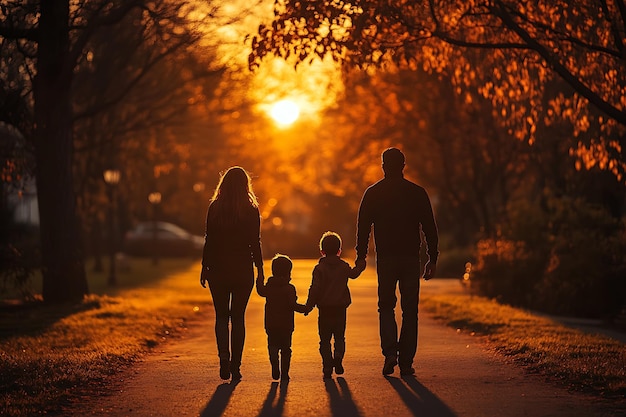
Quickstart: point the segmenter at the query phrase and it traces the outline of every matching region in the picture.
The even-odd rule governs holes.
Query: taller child
[[[353,268],[346,262],[340,258],[342,241],[339,234],[331,231],[324,233],[320,241],[320,251],[322,255],[318,263],[313,269],[312,280],[306,304],[308,313],[316,306],[318,307],[318,329],[320,340],[319,351],[322,358],[323,378],[331,378],[333,370],[340,375],[344,373],[343,360],[346,348],[345,337],[347,309],[352,302],[347,280],[357,278],[364,269],[357,266]],[[331,342],[334,338],[334,351],[331,347]]]

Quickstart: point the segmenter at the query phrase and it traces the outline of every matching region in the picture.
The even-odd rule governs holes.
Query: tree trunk
[[[37,190],[40,216],[43,286],[43,297],[46,302],[59,303],[80,301],[88,292],[73,183],[72,164],[73,147],[70,88],[72,78],[73,64],[69,62],[69,0],[47,0],[40,3],[39,39],[37,63],[37,73],[34,85],[35,141]]]

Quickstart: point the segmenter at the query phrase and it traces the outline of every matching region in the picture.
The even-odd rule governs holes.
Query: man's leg
[[[414,373],[412,366],[417,349],[418,335],[418,309],[420,282],[420,266],[419,259],[408,259],[402,262],[401,274],[399,281],[400,299],[402,314],[402,323],[400,333],[398,349],[399,349],[399,365],[402,374],[410,374]]]
[[[385,364],[383,368],[383,374],[387,375],[393,373],[393,369],[397,363],[398,345],[397,327],[394,310],[397,302],[396,293],[397,272],[396,271],[395,262],[388,260],[377,260],[378,286],[378,298],[379,326],[382,352],[385,357]]]

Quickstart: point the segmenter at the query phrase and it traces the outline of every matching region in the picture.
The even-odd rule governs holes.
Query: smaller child
[[[320,346],[319,350],[322,358],[323,378],[331,378],[333,369],[340,375],[344,373],[342,361],[345,354],[345,336],[347,308],[351,303],[351,298],[348,286],[348,279],[358,277],[365,268],[359,267],[353,268],[339,257],[342,243],[339,234],[331,231],[324,233],[320,241],[320,251],[322,255],[312,274],[312,282],[309,290],[307,304],[307,314],[317,305],[319,313],[318,318],[318,328],[320,340]],[[334,354],[331,348],[331,340],[334,336]]]
[[[266,298],[265,311],[265,327],[268,338],[268,348],[273,380],[279,380],[288,381],[291,355],[292,335],[295,327],[294,322],[294,311],[304,313],[307,306],[297,303],[297,294],[295,286],[289,283],[291,279],[292,263],[289,257],[277,253],[272,260],[272,275],[264,285],[263,277],[257,278],[256,288],[259,295]],[[279,364],[279,353],[280,355],[280,367]]]

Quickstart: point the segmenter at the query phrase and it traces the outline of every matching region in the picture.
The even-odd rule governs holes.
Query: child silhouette
[[[320,251],[322,255],[313,271],[311,284],[306,305],[307,309],[306,315],[316,306],[318,307],[318,328],[320,340],[320,353],[322,358],[323,378],[331,378],[333,370],[340,375],[344,373],[342,361],[345,354],[345,336],[347,308],[351,303],[351,298],[347,283],[349,278],[357,278],[365,268],[359,266],[353,268],[339,257],[341,250],[341,239],[338,233],[332,232],[325,232],[320,241]],[[331,341],[334,337],[334,353],[331,348]]]
[[[265,284],[262,276],[257,277],[256,288],[259,295],[266,298],[265,311],[265,327],[268,338],[268,349],[272,372],[272,379],[288,381],[291,355],[292,334],[295,328],[294,321],[294,311],[304,313],[307,306],[297,303],[297,294],[295,286],[290,283],[291,278],[292,262],[288,256],[278,254],[271,260],[272,275]]]

